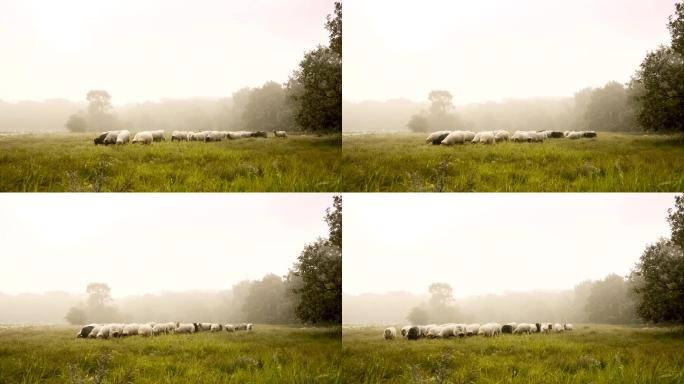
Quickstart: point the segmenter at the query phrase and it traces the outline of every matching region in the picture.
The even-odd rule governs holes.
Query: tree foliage
[[[679,196],[675,196],[675,205],[674,209],[668,209],[668,215],[667,219],[671,229],[671,241],[676,245],[683,249],[684,249],[684,194]]]
[[[83,309],[76,307],[71,307],[65,317],[68,323],[72,325],[79,325],[87,323],[87,317],[85,312]]]
[[[261,279],[248,284],[247,293],[241,308],[245,318],[253,322],[272,324],[282,324],[293,323],[295,319],[294,308],[288,297],[288,292],[285,281],[279,276],[272,274],[268,274]]]
[[[329,32],[330,40],[329,44],[330,48],[340,56],[341,59],[342,55],[342,5],[340,1],[335,2],[334,16],[330,15],[326,15],[326,28]]]
[[[429,93],[428,98],[431,104],[427,111],[423,110],[417,114],[412,115],[407,125],[410,130],[414,132],[421,132],[445,130],[455,130],[463,128],[463,124],[455,111],[455,107],[453,103],[453,97],[449,91],[443,90],[434,90]]]
[[[246,103],[239,106],[243,109],[241,115],[244,123],[244,127],[249,130],[263,130],[267,131],[278,130],[290,130],[293,125],[293,119],[291,105],[286,96],[285,90],[282,85],[272,81],[269,81],[259,88],[255,88],[247,91],[241,90],[238,98],[247,92]],[[244,100],[235,100],[240,104]]]
[[[602,280],[597,281],[592,284],[589,295],[586,302],[586,310],[589,321],[602,323],[617,324],[631,323],[635,321],[635,315],[634,304],[629,293],[628,282],[622,277],[611,273]]]
[[[333,198],[333,209],[327,208],[326,211],[325,220],[329,228],[329,241],[332,246],[342,248],[342,195],[334,195]]]
[[[407,318],[412,325],[421,325],[428,324],[430,321],[429,315],[426,309],[419,307],[412,308],[407,317]]]
[[[86,132],[88,127],[86,119],[82,116],[78,114],[75,114],[70,116],[66,124],[65,125],[67,129],[71,132],[79,133],[80,132]]]
[[[424,133],[428,132],[429,128],[429,122],[427,117],[423,114],[415,114],[411,116],[411,117],[408,123],[407,122],[407,127],[413,132],[420,133]]]
[[[603,87],[591,91],[589,101],[584,115],[589,129],[599,131],[630,131],[636,129],[636,124],[635,113],[628,101],[628,93],[623,85],[612,80]]]

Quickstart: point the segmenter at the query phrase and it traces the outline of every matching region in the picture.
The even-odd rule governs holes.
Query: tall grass
[[[213,333],[206,332],[187,335],[167,335],[147,338],[135,337],[104,340],[74,338],[77,330],[73,327],[23,327],[0,330],[0,383],[234,383],[341,383],[340,360],[341,350],[339,328],[303,328],[256,325],[253,332]]]
[[[684,382],[684,332],[667,329],[645,329],[600,325],[581,325],[573,331],[560,334],[504,335],[493,338],[475,337],[409,341],[400,337],[391,341],[382,340],[382,328],[371,327],[343,330],[343,349],[342,370],[345,382],[352,383],[680,383]]]
[[[92,135],[80,134],[37,134],[0,137],[0,191],[253,191],[265,192],[276,191],[336,191],[341,189],[341,140],[339,135],[323,137],[305,136],[293,136],[289,138],[247,139],[209,143],[197,142],[162,142],[149,145],[93,146]]]
[[[503,143],[491,146],[466,144],[449,147],[426,145],[422,134],[379,134],[343,136],[343,191],[488,191],[492,192],[525,191],[589,191],[604,192],[641,191],[650,192],[661,191],[678,192],[684,190],[684,137],[679,135],[641,135],[610,133],[600,133],[598,138],[577,140],[552,139],[542,143]]]

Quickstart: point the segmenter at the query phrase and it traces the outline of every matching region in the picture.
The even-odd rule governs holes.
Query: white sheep
[[[235,330],[235,329],[234,325],[230,324],[225,324],[224,327],[225,331],[228,332],[234,332]]]
[[[553,331],[557,333],[559,333],[563,332],[564,328],[561,324],[557,323],[556,322],[553,326]]]
[[[247,323],[246,326],[246,330],[251,331],[253,328],[253,324],[251,323]]]
[[[112,144],[116,144],[118,135],[120,131],[116,130],[118,131],[110,131],[107,135],[104,140],[104,144],[107,145]]]
[[[118,324],[111,324],[109,325],[110,329],[110,336],[115,338],[118,337],[122,336],[124,324],[120,324],[116,323]]]
[[[508,141],[510,140],[510,133],[507,131],[503,130],[499,130],[494,132],[495,141],[497,142]]]
[[[469,131],[462,131],[464,135],[464,141],[467,142],[472,142],[472,141],[476,135],[475,132]]]
[[[102,327],[102,325],[95,325],[89,334],[88,333],[88,338],[96,338],[100,331]]]
[[[155,335],[159,335],[163,333],[167,333],[168,332],[167,329],[166,324],[155,324],[152,328],[153,334]]]
[[[525,323],[519,323],[513,332],[515,334],[530,334],[531,332],[531,324]]]
[[[153,329],[153,327],[148,324],[143,324],[139,326],[138,331],[138,335],[146,337],[148,336],[152,336],[154,334]]]
[[[97,338],[108,339],[108,338],[110,334],[110,326],[108,325],[103,325],[102,328],[101,326],[97,335]]]
[[[477,334],[480,335],[487,337],[493,337],[499,335],[501,332],[501,326],[497,323],[487,323],[481,326],[480,326]]]
[[[165,141],[164,131],[162,130],[154,130],[156,131],[151,131],[151,133],[153,137],[153,141],[157,142],[158,141]]]
[[[428,137],[427,137],[425,142],[428,144],[438,145],[439,144],[452,132],[450,131],[439,131],[431,133]]]
[[[496,141],[493,133],[489,131],[484,131],[486,132],[481,132],[477,133],[472,141],[472,143],[494,144]]]
[[[175,329],[175,333],[191,333],[195,332],[195,328],[194,324],[190,323],[178,323]]]
[[[574,132],[569,132],[566,138],[573,140],[579,139],[583,137],[583,136],[582,132],[576,132],[572,131]]]
[[[139,325],[134,323],[132,324],[127,324],[123,327],[122,336],[130,336],[137,335],[139,326]]]
[[[189,132],[183,131],[173,131],[171,137],[171,141],[188,141]]]
[[[546,138],[546,134],[539,132],[530,131],[526,133],[529,135],[529,136],[532,142],[543,142]]]
[[[442,329],[443,327],[437,325],[433,325],[428,328],[427,337],[430,338],[437,338],[441,337]]]
[[[474,324],[467,324],[465,330],[466,336],[473,336],[478,334],[480,326],[480,324],[476,323],[472,323]]]
[[[384,339],[389,340],[391,340],[395,338],[397,332],[395,327],[389,327],[384,330]]]
[[[402,337],[407,337],[407,336],[409,329],[413,326],[408,325],[403,327],[402,327],[400,332]]]
[[[445,324],[440,326],[441,328],[439,335],[440,338],[449,338],[455,336],[455,334],[456,324]]]
[[[127,130],[122,130],[117,136],[116,140],[116,144],[121,145],[128,143],[130,140],[130,132]]]
[[[441,142],[442,145],[445,145],[450,146],[456,144],[464,144],[465,142],[465,137],[464,132],[460,131],[456,131],[449,133]]]
[[[572,331],[573,329],[573,324],[567,323],[568,324],[564,324],[564,330],[568,331]]]
[[[147,131],[143,131],[136,134],[133,139],[131,143],[136,143],[151,144],[153,141],[153,137],[152,133]]]
[[[276,137],[283,138],[287,138],[288,136],[286,131],[278,131],[274,130],[273,132],[275,136]]]
[[[214,142],[221,141],[226,137],[226,133],[221,132],[217,131],[211,131],[206,134],[204,141],[207,142]]]
[[[211,324],[210,329],[211,332],[220,332],[222,330],[222,326],[223,325],[214,323],[215,324]]]

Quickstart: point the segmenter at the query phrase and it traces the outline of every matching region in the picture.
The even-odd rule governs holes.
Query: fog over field
[[[580,321],[584,303],[577,303],[578,285],[587,280],[600,280],[611,274],[626,276],[649,244],[669,235],[666,211],[674,205],[673,194],[548,194],[458,194],[434,195],[428,200],[420,194],[376,194],[350,195],[345,198],[345,260],[343,274],[355,278],[345,278],[343,302],[344,323],[383,323],[404,322],[410,309],[429,300],[428,288],[432,283],[441,282],[451,285],[456,306],[464,316],[477,322],[513,320],[514,316]]]
[[[0,200],[0,252],[3,256],[3,267],[0,271],[0,323],[63,322],[67,309],[87,299],[86,286],[94,281],[109,285],[114,304],[132,320],[145,321],[152,319],[186,318],[223,319],[232,311],[231,300],[238,296],[234,289],[245,290],[240,282],[259,280],[268,275],[285,276],[305,244],[327,236],[327,225],[321,218],[332,201],[330,194],[204,194],[201,198],[188,194],[113,194],[104,199],[93,194],[70,194],[23,195],[11,194]]]

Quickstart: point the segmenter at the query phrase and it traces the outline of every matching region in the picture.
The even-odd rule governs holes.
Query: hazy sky
[[[130,294],[155,293],[163,290],[226,289],[244,279],[259,279],[268,273],[285,275],[305,245],[327,235],[327,227],[323,219],[326,208],[332,205],[332,196],[328,194],[251,194],[5,194],[0,201],[0,252],[2,263],[0,270],[0,292],[14,294],[22,292],[41,292],[53,290],[82,293],[89,282],[97,281],[109,283],[114,297]]]
[[[627,274],[644,251],[646,245],[669,235],[669,227],[666,221],[667,209],[674,206],[674,195],[661,193],[641,194],[562,194],[543,193],[539,194],[348,194],[344,195],[343,245],[344,253],[343,272],[344,280],[343,291],[351,294],[402,291],[425,294],[431,282],[446,282],[452,285],[457,296],[537,289],[570,289],[582,280],[604,278],[608,273]]]
[[[346,100],[357,101],[372,99],[408,98],[416,101],[425,100],[431,89],[448,89],[453,95],[457,104],[514,98],[545,96],[570,96],[585,86],[601,86],[611,80],[627,82],[638,67],[648,50],[654,50],[661,44],[669,44],[670,38],[666,26],[668,16],[674,13],[674,0],[485,0],[479,1],[449,0],[399,1],[389,0],[346,0],[344,4],[344,80],[343,95]]]
[[[112,94],[114,104],[133,101],[155,100],[163,97],[228,96],[239,88],[259,86],[269,80],[284,82],[302,59],[304,51],[328,42],[328,33],[324,28],[325,16],[333,11],[333,0],[146,0],[142,1],[128,0],[1,0],[0,5],[0,46],[3,52],[0,67],[0,100],[11,101],[27,99],[41,100],[54,97],[82,100],[89,89],[106,89]]]

